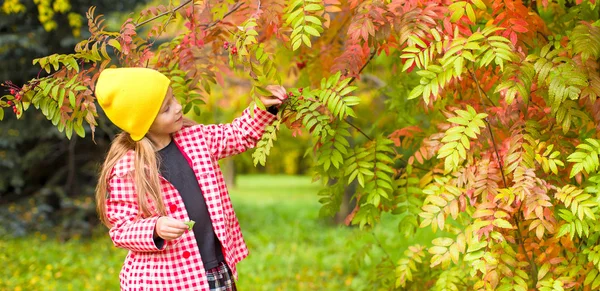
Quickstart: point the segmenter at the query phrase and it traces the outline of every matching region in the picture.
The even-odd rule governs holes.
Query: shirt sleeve
[[[276,115],[256,107],[252,116],[250,112],[250,108],[245,109],[241,116],[235,119],[230,124],[204,125],[197,125],[193,133],[204,137],[211,153],[217,160],[241,153],[250,148],[254,147],[263,134],[266,126],[270,124],[276,119]]]
[[[121,177],[113,176],[109,181],[109,190],[110,195],[106,204],[106,214],[108,219],[112,226],[108,232],[115,246],[133,251],[142,252],[155,252],[165,250],[168,244],[168,241],[161,242],[154,239],[154,229],[159,216],[140,219],[136,193],[133,179],[128,176]]]

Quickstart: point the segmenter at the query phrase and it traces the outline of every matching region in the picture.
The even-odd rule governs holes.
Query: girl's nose
[[[182,106],[178,100],[176,102],[176,112],[179,113],[182,111]]]

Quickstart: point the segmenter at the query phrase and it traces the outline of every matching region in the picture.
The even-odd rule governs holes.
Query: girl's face
[[[170,86],[158,114],[150,128],[148,133],[152,135],[159,136],[169,135],[178,131],[182,128],[183,123],[183,119],[182,106],[175,97],[172,92]]]

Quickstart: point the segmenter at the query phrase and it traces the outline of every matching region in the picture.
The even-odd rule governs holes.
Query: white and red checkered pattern
[[[108,233],[116,246],[129,250],[120,274],[121,290],[133,291],[144,290],[209,290],[206,274],[193,232],[189,230],[176,240],[166,242],[161,250],[157,248],[153,239],[154,229],[158,216],[139,218],[137,198],[132,172],[134,168],[134,154],[131,150],[114,167],[109,179],[109,198],[107,202],[107,215],[112,227]],[[174,135],[174,141],[186,156],[195,173],[205,199],[215,232],[222,244],[226,262],[237,279],[236,264],[249,254],[232,206],[222,174],[217,161],[222,158],[240,153],[254,146],[263,134],[265,127],[277,117],[260,109],[254,109],[254,118],[250,114],[250,110],[246,109],[242,115],[229,124],[213,125],[200,125],[184,128]],[[184,221],[189,220],[184,204],[177,190],[167,181],[161,177],[162,196],[169,216]]]

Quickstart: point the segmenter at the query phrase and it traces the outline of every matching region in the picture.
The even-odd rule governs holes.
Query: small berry
[[[289,92],[288,95],[290,97],[294,95],[293,92]]]
[[[225,46],[229,47],[229,44],[226,40],[224,43],[224,47]]]
[[[233,55],[236,55],[238,51],[237,47],[233,46],[231,52]]]
[[[229,48],[227,44],[224,44],[223,47],[223,49],[228,50],[228,48]]]
[[[303,92],[303,88],[299,88],[298,90],[301,94]]]
[[[8,101],[7,103],[10,107],[11,105],[12,107],[13,103],[12,101]]]
[[[13,112],[16,113],[18,112],[16,111],[18,111],[16,106],[13,106]]]
[[[21,95],[20,94],[16,94],[15,99],[19,101],[21,100]]]
[[[10,94],[13,95],[16,93],[14,89],[10,89]]]
[[[297,62],[297,66],[299,70],[301,70],[306,67],[306,62],[302,61],[303,62]]]

